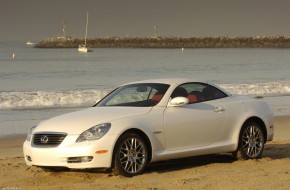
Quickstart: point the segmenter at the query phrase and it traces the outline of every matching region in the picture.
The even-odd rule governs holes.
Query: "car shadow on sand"
[[[233,154],[219,154],[215,155],[211,155],[199,156],[191,157],[180,159],[170,160],[149,164],[144,173],[150,173],[152,172],[163,173],[175,171],[197,167],[203,166],[216,163],[231,163],[236,161],[236,159],[231,155]]]
[[[281,142],[278,144],[267,144],[265,145],[265,149],[263,153],[263,157],[268,157],[272,159],[279,159],[290,158],[290,143],[281,143]]]
[[[230,163],[228,164],[238,161],[231,155],[233,154],[215,154],[217,155],[212,155],[198,156],[180,159],[171,160],[165,161],[149,164],[144,173],[153,173],[151,172],[163,173],[181,170],[184,169],[188,169],[196,167],[205,166],[210,164],[225,163]],[[285,144],[281,143],[283,144],[266,144],[265,147],[262,157],[262,159],[265,158],[269,158],[274,160],[279,159],[281,159],[290,158],[290,144],[285,143]]]

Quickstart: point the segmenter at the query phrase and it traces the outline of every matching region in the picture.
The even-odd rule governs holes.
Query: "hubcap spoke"
[[[128,172],[129,173],[136,173],[140,171],[144,166],[146,161],[145,150],[146,152],[143,142],[141,141],[137,138],[131,137],[133,138],[126,139],[121,146],[121,148],[119,152],[120,162],[120,163],[124,170]]]
[[[259,155],[263,149],[263,135],[261,131],[257,126],[253,125],[251,126],[249,126],[244,132],[242,138],[242,146],[244,150],[244,151],[248,156],[253,158]]]

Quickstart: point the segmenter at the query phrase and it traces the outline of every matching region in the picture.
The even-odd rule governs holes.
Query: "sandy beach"
[[[118,176],[112,176],[108,172],[101,170],[74,170],[56,173],[52,172],[46,172],[39,168],[26,166],[22,153],[22,144],[26,137],[25,135],[11,136],[0,139],[0,190],[39,189],[137,189],[157,190],[162,189],[289,189],[290,181],[290,116],[280,116],[275,118],[275,134],[274,141],[267,143],[262,159],[257,160],[239,161],[235,161],[230,154],[215,155],[195,157],[153,164],[148,167],[144,174],[135,177],[129,178]]]

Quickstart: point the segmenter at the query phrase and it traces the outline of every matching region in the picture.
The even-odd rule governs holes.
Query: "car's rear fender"
[[[240,104],[242,111],[240,115],[241,116],[236,115],[235,118],[237,118],[236,122],[235,122],[228,124],[236,127],[233,127],[232,141],[235,145],[236,150],[237,149],[239,140],[240,132],[245,123],[250,122],[256,122],[262,129],[265,138],[265,142],[272,140],[273,136],[273,130],[271,133],[270,128],[270,126],[273,126],[273,115],[271,110],[268,104],[262,101],[256,101],[252,100],[254,101],[244,102]]]

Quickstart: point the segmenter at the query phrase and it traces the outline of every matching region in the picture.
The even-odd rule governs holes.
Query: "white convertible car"
[[[42,122],[31,128],[23,145],[24,156],[27,165],[33,165],[48,169],[71,168],[112,168],[113,174],[128,176],[133,176],[143,172],[147,164],[163,160],[174,159],[199,155],[223,153],[231,153],[239,159],[256,159],[261,157],[266,142],[272,140],[274,135],[273,116],[270,106],[261,99],[231,94],[216,86],[202,81],[183,79],[158,79],[130,83],[121,86],[114,90],[91,108],[59,116]]]

